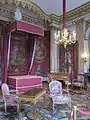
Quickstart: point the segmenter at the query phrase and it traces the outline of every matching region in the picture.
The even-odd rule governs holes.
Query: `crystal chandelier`
[[[58,44],[60,43],[61,44],[64,46],[65,49],[67,46],[68,45],[76,43],[76,33],[74,30],[72,33],[68,32],[68,30],[66,28],[66,0],[63,0],[63,30],[61,34],[60,35],[60,31],[59,30],[57,35],[55,32],[55,43]]]

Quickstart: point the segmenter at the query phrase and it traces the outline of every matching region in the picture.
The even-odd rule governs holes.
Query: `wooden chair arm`
[[[10,94],[15,95],[19,95],[25,92],[20,92],[17,90],[10,90]]]
[[[76,79],[72,79],[72,83],[78,80]]]
[[[70,100],[71,98],[68,90],[64,89],[62,90],[68,93],[67,94],[69,98]]]
[[[69,93],[69,91],[65,89],[63,89],[63,91]]]
[[[19,91],[17,90],[11,90],[8,92],[13,93],[17,93]]]
[[[76,80],[77,82],[77,79],[73,79],[74,82]]]

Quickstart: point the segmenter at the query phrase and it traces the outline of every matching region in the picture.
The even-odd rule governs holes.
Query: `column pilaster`
[[[80,20],[76,22],[76,38],[78,42],[79,46],[78,44],[78,73],[83,73],[84,71],[84,65],[82,61],[81,60],[81,56],[84,52],[84,40],[85,28],[85,24],[84,20]]]
[[[59,70],[59,59],[58,46],[55,42],[55,35],[54,37],[56,30],[54,27],[51,27],[50,36],[50,72],[58,72]]]

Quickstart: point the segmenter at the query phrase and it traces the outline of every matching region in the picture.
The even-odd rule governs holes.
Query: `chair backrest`
[[[61,82],[55,80],[49,83],[49,85],[50,93],[53,94],[62,94],[62,86]]]
[[[77,75],[77,81],[84,81],[84,76],[82,75]]]
[[[53,77],[52,76],[50,73],[48,76],[48,82],[51,82]]]
[[[3,97],[6,97],[4,96],[11,94],[9,92],[9,88],[7,84],[5,83],[2,84],[2,89]]]

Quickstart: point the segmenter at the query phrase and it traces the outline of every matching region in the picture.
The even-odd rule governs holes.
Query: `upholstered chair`
[[[74,86],[79,87],[81,88],[79,89],[83,89],[84,87],[84,78],[83,74],[78,74],[76,79],[72,79],[72,88],[74,88]]]
[[[53,77],[50,73],[48,76],[48,82],[49,84],[52,80],[53,82]]]
[[[69,104],[71,107],[71,99],[68,91],[63,89],[62,88],[62,83],[58,81],[55,80],[49,83],[50,97],[52,98],[53,104],[53,109],[54,111],[55,104]],[[66,92],[66,94],[63,94],[63,92]]]
[[[17,99],[18,101],[18,95],[16,93],[18,92],[15,90],[10,90],[7,84],[5,83],[3,83],[2,86],[2,91],[4,104],[5,108],[5,112],[7,112],[7,107],[8,103],[10,105],[17,105],[18,108]],[[17,110],[18,110],[18,109],[17,108]]]

